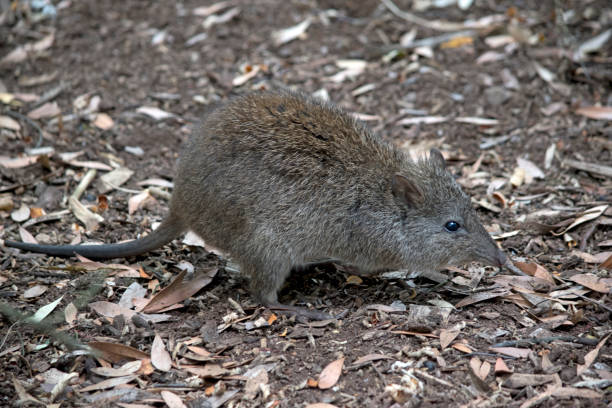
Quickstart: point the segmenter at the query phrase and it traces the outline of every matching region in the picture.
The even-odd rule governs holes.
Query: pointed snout
[[[480,261],[486,264],[491,266],[500,267],[506,265],[508,259],[504,252],[500,250],[497,246],[492,246],[483,251],[477,251],[475,255],[476,260]]]

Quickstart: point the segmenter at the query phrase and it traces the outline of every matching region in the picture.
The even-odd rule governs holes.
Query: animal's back
[[[225,106],[209,115],[198,134],[187,144],[177,174],[173,205],[188,208],[197,203],[199,211],[185,215],[190,225],[213,244],[222,246],[231,241],[236,251],[255,242],[285,247],[298,263],[312,251],[312,257],[331,256],[339,251],[356,224],[370,228],[369,234],[375,235],[370,219],[359,219],[385,210],[384,201],[392,199],[389,188],[390,177],[405,161],[402,154],[382,141],[348,114],[323,102],[288,92],[276,93],[262,92],[236,98]]]

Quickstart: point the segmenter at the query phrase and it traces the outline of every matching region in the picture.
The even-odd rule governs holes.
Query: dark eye
[[[445,229],[450,232],[456,232],[460,227],[459,223],[458,223],[455,221],[448,221],[445,225]]]

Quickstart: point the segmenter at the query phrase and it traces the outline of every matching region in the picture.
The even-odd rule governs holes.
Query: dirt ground
[[[439,8],[426,1],[233,1],[55,1],[53,17],[18,0],[0,2],[0,239],[58,243],[129,240],[147,232],[165,216],[178,150],[210,108],[237,94],[281,85],[324,97],[354,113],[385,138],[412,153],[440,148],[491,234],[527,277],[476,264],[418,277],[358,277],[341,265],[321,265],[292,274],[280,297],[283,302],[346,316],[328,322],[302,322],[257,306],[233,264],[193,242],[176,241],[146,255],[102,264],[43,256],[0,246],[0,406],[47,406],[294,407],[534,407],[603,407],[612,405],[611,289],[612,205],[612,6],[609,1],[475,1],[464,11],[455,4]],[[201,281],[202,289],[151,315],[141,311],[143,303],[169,285],[184,270],[213,277]],[[116,168],[132,170],[123,184],[104,188],[101,177]],[[74,203],[69,198],[88,173],[94,178]],[[37,323],[23,319],[47,306],[48,315]],[[83,351],[86,344],[98,350],[96,356]],[[87,215],[76,216],[79,202]]]

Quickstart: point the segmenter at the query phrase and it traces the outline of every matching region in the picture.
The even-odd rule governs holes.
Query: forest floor
[[[166,215],[178,151],[211,107],[237,94],[281,85],[326,98],[359,117],[384,138],[413,154],[439,148],[490,232],[526,276],[475,264],[414,278],[399,275],[359,278],[340,264],[319,265],[292,275],[280,295],[281,301],[345,316],[322,322],[302,322],[257,306],[231,261],[200,246],[196,239],[178,240],[143,256],[101,263],[75,258],[62,259],[0,247],[0,406],[46,406],[295,407],[605,407],[612,403],[611,289],[612,285],[612,5],[608,0],[542,1],[475,1],[464,11],[454,3],[439,9],[429,1],[264,0],[255,2],[62,0],[45,10],[28,10],[29,1],[0,2],[0,239],[45,243],[118,242],[145,234]],[[168,286],[183,270],[190,283]]]

